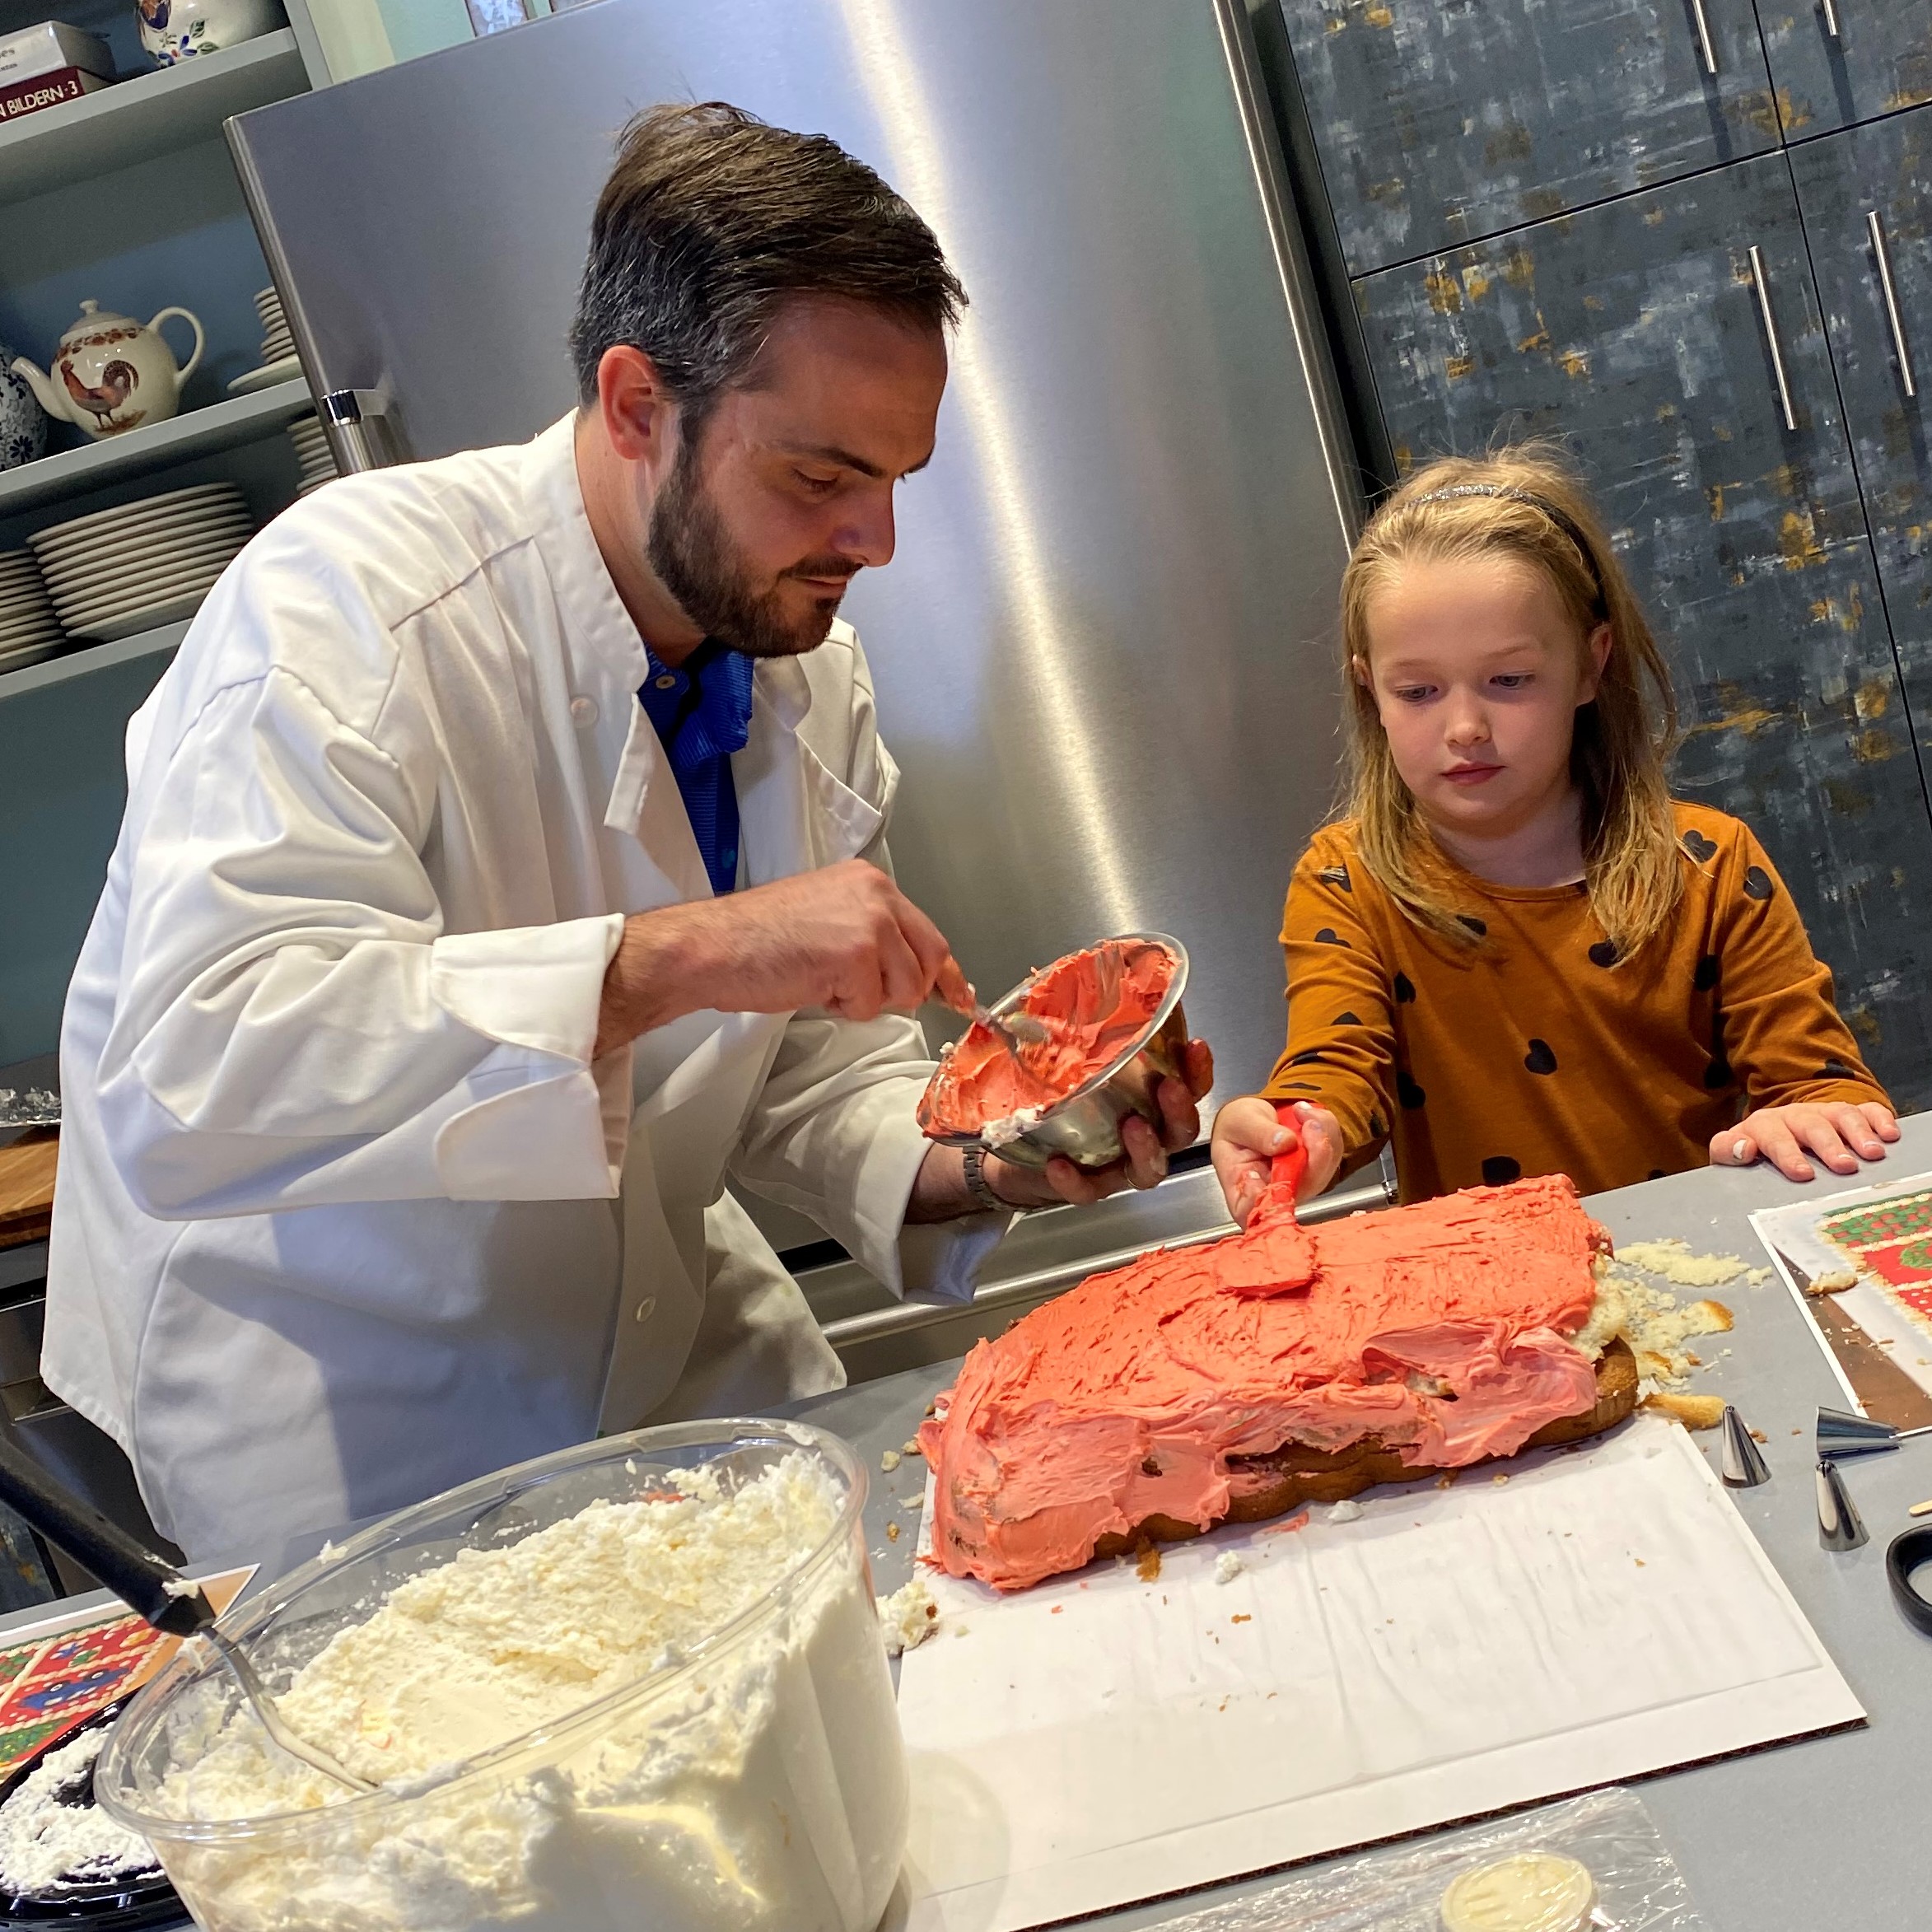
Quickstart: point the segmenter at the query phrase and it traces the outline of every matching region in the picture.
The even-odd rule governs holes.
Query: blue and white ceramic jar
[[[49,418],[23,378],[12,371],[12,351],[0,344],[0,471],[37,460],[46,453],[49,434]]]
[[[136,0],[142,44],[158,64],[166,67],[228,48],[273,30],[284,23],[279,0]]]

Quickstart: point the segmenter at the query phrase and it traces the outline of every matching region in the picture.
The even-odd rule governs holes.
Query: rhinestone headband
[[[1472,483],[1444,487],[1407,500],[1410,505],[1469,498],[1500,498],[1522,503],[1539,511],[1561,530],[1577,550],[1592,583],[1595,595],[1595,608],[1600,614],[1608,613],[1603,586],[1589,545],[1579,524],[1557,505],[1538,494],[1509,485]]]

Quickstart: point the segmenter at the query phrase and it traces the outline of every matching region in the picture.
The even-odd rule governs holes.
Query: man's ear
[[[631,344],[616,344],[604,351],[597,366],[598,409],[610,447],[622,460],[635,463],[662,462],[667,455],[673,436],[677,410],[650,356]]]

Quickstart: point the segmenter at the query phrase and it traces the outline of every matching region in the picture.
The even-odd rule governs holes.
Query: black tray
[[[144,1929],[190,1925],[191,1921],[171,1883],[158,1871],[154,1876],[128,1881],[112,1881],[64,1891],[58,1899],[12,1893],[0,1886],[0,1925],[84,1928],[86,1932],[144,1932]],[[9,1799],[49,1752],[66,1746],[88,1732],[109,1729],[132,1699],[124,1696],[41,1746],[0,1784],[0,1806]]]

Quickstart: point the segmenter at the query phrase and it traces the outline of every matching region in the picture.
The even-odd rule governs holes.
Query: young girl
[[[1213,1129],[1214,1160],[1234,1216],[1244,1224],[1265,1184],[1268,1157],[1290,1142],[1274,1104],[1294,1103],[1310,1157],[1304,1193],[1317,1192],[1392,1137],[1404,1199],[1561,1170],[1590,1193],[1710,1162],[1745,1165],[1762,1155],[1792,1178],[1855,1172],[1898,1134],[1884,1091],[1863,1063],[1784,885],[1750,830],[1724,814],[1669,797],[1662,762],[1676,722],[1667,673],[1644,616],[1581,487],[1559,460],[1533,446],[1490,460],[1441,460],[1416,473],[1378,511],[1347,566],[1342,594],[1351,790],[1349,814],[1319,831],[1292,876],[1282,933],[1289,976],[1288,1045],[1262,1094],[1224,1106]]]

